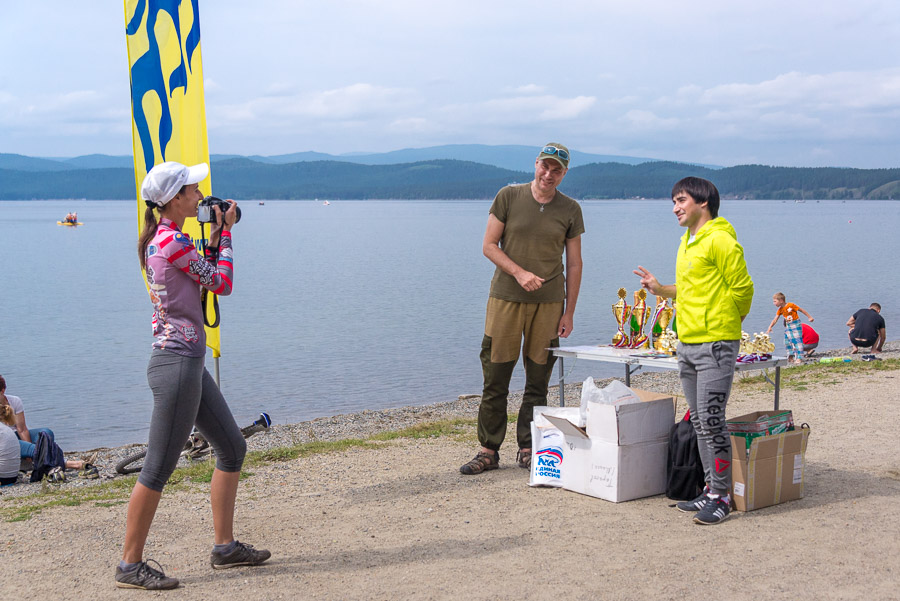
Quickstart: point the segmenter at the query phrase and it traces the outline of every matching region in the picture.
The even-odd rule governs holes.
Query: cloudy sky
[[[309,150],[333,153],[372,152],[457,143],[538,145],[552,138],[582,151],[728,165],[751,163],[797,166],[899,167],[900,155],[900,2],[860,0],[774,1],[569,0],[557,3],[526,0],[458,0],[451,2],[396,0],[199,0],[210,150],[214,153],[277,154]],[[131,153],[130,103],[123,3],[117,0],[0,2],[0,152],[45,156]]]

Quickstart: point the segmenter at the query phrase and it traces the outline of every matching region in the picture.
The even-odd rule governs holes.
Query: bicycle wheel
[[[143,464],[142,459],[147,455],[147,449],[143,450],[127,456],[117,463],[115,467],[115,471],[120,474],[125,475],[135,473],[141,471]]]

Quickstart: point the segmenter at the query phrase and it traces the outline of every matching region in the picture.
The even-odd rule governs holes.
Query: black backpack
[[[705,484],[704,472],[699,452],[697,437],[695,430],[690,420],[690,410],[682,420],[672,426],[670,434],[667,457],[667,472],[666,497],[675,500],[691,500],[699,496]]]

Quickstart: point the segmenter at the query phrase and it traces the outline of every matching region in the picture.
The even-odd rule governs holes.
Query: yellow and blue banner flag
[[[176,161],[186,165],[209,163],[201,55],[201,43],[198,0],[124,0],[132,104],[133,148],[139,234],[143,223],[143,216],[146,206],[140,195],[141,184],[148,171],[156,164],[167,161]],[[207,241],[201,239],[201,230],[195,218],[189,218],[184,225],[184,232],[192,237],[200,250]],[[207,345],[212,348],[214,357],[220,356],[219,328],[206,327]],[[198,185],[204,196],[211,194],[211,175]],[[211,314],[214,302],[207,304]],[[207,321],[214,322],[214,316],[210,314]]]

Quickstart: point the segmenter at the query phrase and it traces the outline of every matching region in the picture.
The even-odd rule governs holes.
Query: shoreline
[[[247,452],[266,450],[317,441],[330,442],[347,439],[363,438],[424,423],[456,418],[476,419],[481,396],[477,394],[463,394],[454,400],[431,404],[339,414],[288,424],[275,424],[268,429],[247,439]],[[80,479],[75,471],[67,471],[67,482],[56,485],[63,489],[90,486],[124,476],[115,471],[115,465],[129,454],[146,447],[146,443],[133,443],[114,447],[100,447],[87,450],[66,452],[67,459],[90,459],[99,469],[101,478],[93,480]],[[632,376],[632,386],[639,388],[673,395],[677,400],[682,397],[680,382],[675,371],[638,372]],[[42,483],[21,482],[13,486],[0,489],[0,499],[26,496],[40,491]],[[580,406],[581,382],[566,383],[565,402],[568,407]],[[900,340],[885,343],[883,352],[877,356],[885,359],[900,358]],[[822,357],[851,356],[849,347],[814,353],[813,358]],[[508,412],[513,413],[519,409],[523,391],[516,391],[509,394]],[[549,406],[559,406],[558,385],[552,385],[548,394]],[[606,378],[596,382],[601,387],[618,378]],[[189,460],[181,459],[177,467],[185,467],[192,464]],[[858,362],[861,353],[852,359]],[[793,366],[784,366],[789,371]],[[679,407],[676,413],[684,411]]]

